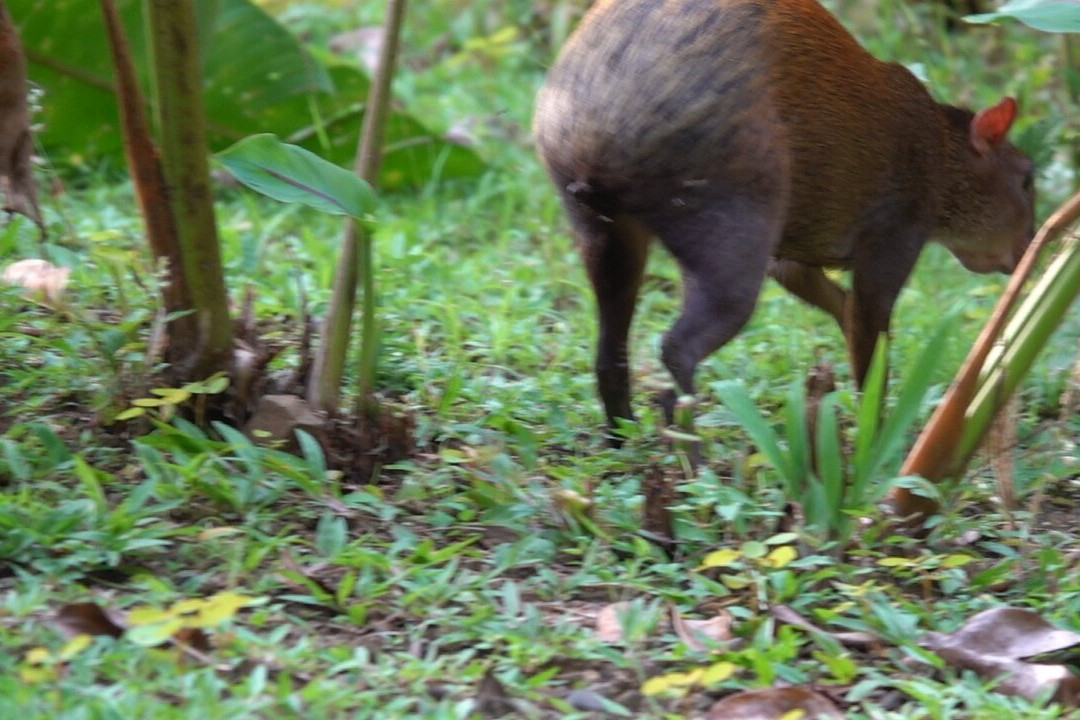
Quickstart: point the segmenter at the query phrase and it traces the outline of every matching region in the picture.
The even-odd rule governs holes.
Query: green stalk
[[[373,393],[377,353],[377,328],[375,321],[376,304],[373,273],[373,250],[370,235],[351,218],[347,225],[334,281],[331,303],[323,329],[323,339],[313,365],[308,390],[308,401],[315,409],[333,413],[337,410],[351,330],[351,325],[358,277],[362,275],[363,287],[362,309],[363,314],[358,402],[362,411],[369,415],[376,411]],[[381,149],[389,106],[391,84],[406,4],[406,0],[389,0],[385,24],[386,30],[374,81],[369,93],[356,160],[356,173],[373,187],[377,187],[377,178],[381,162]]]
[[[1080,254],[1076,240],[1067,241],[1022,304],[1016,304],[1043,248],[1080,218],[1080,192],[1054,213],[1040,229],[1011,278],[1003,295],[941,403],[917,440],[900,471],[901,476],[917,475],[933,482],[958,475],[964,468],[990,426],[994,416],[1004,404],[1054,329],[1060,322],[1068,305],[1080,291]],[[937,511],[936,503],[898,486],[890,494],[889,502],[900,517],[924,517]]]
[[[359,227],[359,232],[362,284],[362,309],[361,348],[358,385],[357,414],[364,413],[364,417],[372,417],[379,408],[374,400],[374,381],[377,363],[379,337],[378,332],[379,328],[376,322],[376,293],[374,284],[373,257],[373,242],[371,234]]]
[[[1064,238],[1056,255],[1003,331],[1001,340],[988,357],[978,391],[969,408],[957,452],[956,463],[950,474],[958,473],[977,449],[997,412],[1002,408],[1064,317],[1070,305],[1080,292],[1080,235],[1074,232]]]

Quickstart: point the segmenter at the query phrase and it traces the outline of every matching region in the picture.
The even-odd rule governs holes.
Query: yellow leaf
[[[730,589],[736,590],[743,589],[749,586],[752,581],[747,577],[740,575],[726,575],[721,578],[721,582]]]
[[[151,390],[152,393],[161,397],[164,402],[171,404],[181,404],[187,401],[191,396],[191,392],[185,388],[155,388]]]
[[[137,607],[130,611],[127,617],[128,624],[134,626],[152,624],[162,622],[173,617],[174,613],[147,606]]]
[[[41,665],[51,660],[51,654],[46,648],[40,647],[35,647],[27,651],[24,658],[25,662],[34,665]]]
[[[759,561],[761,565],[774,568],[782,568],[794,561],[798,556],[798,552],[793,546],[785,545],[776,548]]]
[[[941,563],[941,567],[946,569],[960,567],[972,562],[975,559],[970,556],[963,554],[952,554],[945,557]]]
[[[36,685],[55,680],[55,673],[54,669],[50,667],[25,666],[20,668],[19,673],[22,683],[28,685]]]
[[[60,649],[58,656],[60,660],[68,660],[81,652],[91,645],[93,641],[92,635],[81,633],[70,640]]]
[[[223,622],[232,618],[240,608],[246,607],[255,599],[229,591],[216,594],[208,599],[204,606],[200,609],[196,623],[196,627],[211,627],[219,625]]]
[[[724,661],[713,664],[704,670],[700,679],[701,686],[708,687],[726,680],[733,675],[737,667],[734,663]]]
[[[699,569],[704,569],[718,567],[729,567],[741,557],[741,551],[729,548],[724,548],[710,553],[704,558]]]
[[[649,696],[661,694],[670,688],[671,686],[668,680],[668,676],[664,675],[650,678],[643,683],[641,690],[643,694]]]
[[[207,603],[206,599],[198,598],[191,598],[179,601],[170,608],[170,614],[177,615],[194,614],[202,611]]]
[[[680,684],[686,686],[691,686],[697,684],[704,675],[705,669],[701,667],[696,667],[682,674],[682,676]]]
[[[911,567],[917,565],[917,561],[909,558],[893,556],[891,557],[885,557],[878,560],[877,565],[884,567]]]
[[[805,710],[797,708],[796,709],[790,710],[781,715],[778,720],[801,720],[806,717]]]
[[[517,27],[511,25],[503,28],[491,35],[488,39],[491,42],[497,44],[505,44],[510,43],[516,40],[518,36],[518,31]]]
[[[768,462],[763,453],[757,452],[759,453],[754,453],[748,456],[745,461],[745,465],[748,471],[752,471],[764,466],[768,466]]]

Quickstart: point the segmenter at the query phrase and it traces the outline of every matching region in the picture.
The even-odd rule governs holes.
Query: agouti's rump
[[[601,327],[596,373],[609,418],[630,417],[626,341],[650,237],[656,236],[677,259],[684,275],[684,312],[664,340],[663,358],[682,392],[690,393],[697,362],[735,335],[751,314],[763,277],[769,272],[800,297],[831,312],[846,330],[855,376],[861,381],[878,334],[886,330],[893,302],[926,240],[939,239],[973,271],[1011,270],[1032,234],[1031,163],[1004,139],[1016,111],[1011,99],[978,115],[935,102],[906,68],[874,59],[814,0],[601,0],[593,6],[560,55],[538,97],[534,126],[539,153],[562,194],[597,295]],[[822,267],[851,267],[853,275],[851,294],[832,284]]]

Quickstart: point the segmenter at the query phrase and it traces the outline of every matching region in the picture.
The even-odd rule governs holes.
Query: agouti
[[[887,332],[892,306],[927,241],[942,242],[969,270],[1011,272],[1033,235],[1033,165],[1006,138],[1017,108],[1010,97],[979,114],[936,102],[908,69],[870,56],[816,0],[597,0],[565,46],[538,96],[533,129],[539,152],[564,201],[597,298],[600,328],[595,371],[609,423],[631,417],[627,340],[651,237],[656,237],[677,260],[683,277],[683,313],[663,339],[662,359],[681,393],[692,394],[697,364],[736,335],[750,317],[765,276],[771,275],[796,295],[834,315],[846,337],[855,380],[863,382],[879,333]],[[844,290],[825,275],[824,268],[850,268],[852,289]],[[669,417],[675,391],[664,398]]]

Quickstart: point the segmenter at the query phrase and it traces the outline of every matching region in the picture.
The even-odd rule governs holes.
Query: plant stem
[[[335,275],[331,303],[324,326],[323,339],[313,365],[308,392],[308,400],[315,409],[333,413],[337,408],[347,352],[358,276],[362,275],[363,287],[362,309],[363,317],[358,393],[358,408],[369,416],[376,410],[373,394],[377,352],[377,327],[375,323],[375,298],[372,243],[369,233],[359,226],[354,218],[347,222],[340,258]],[[381,148],[389,107],[391,82],[407,0],[389,0],[385,25],[386,30],[374,81],[369,94],[355,165],[357,174],[375,188],[381,161]]]
[[[228,366],[233,336],[211,193],[205,131],[205,117],[197,24],[192,0],[144,0],[150,29],[154,82],[158,92],[157,102],[162,171],[170,207],[176,226],[177,236],[198,332],[198,342],[182,350],[186,353],[178,372],[187,379],[201,378]]]

